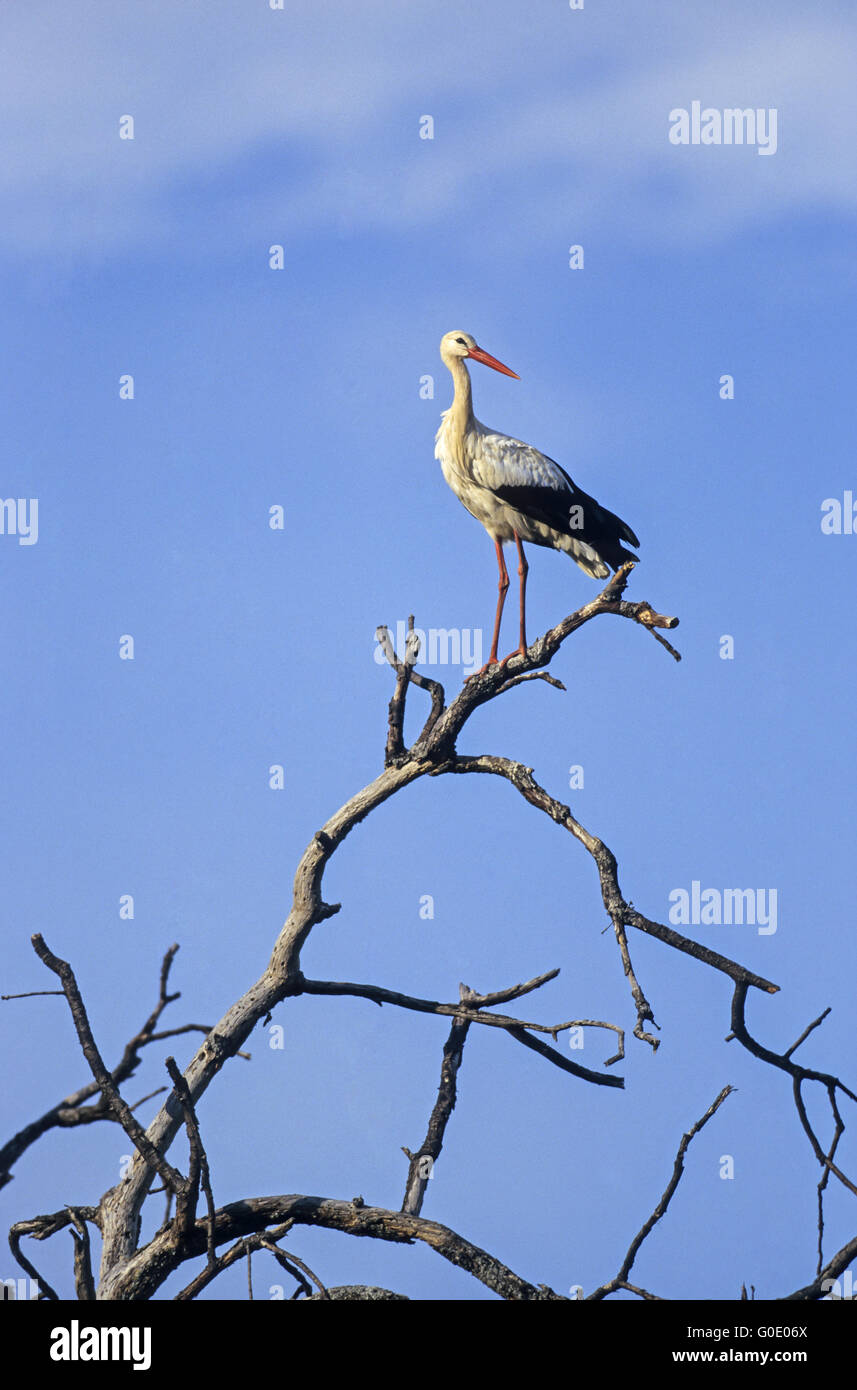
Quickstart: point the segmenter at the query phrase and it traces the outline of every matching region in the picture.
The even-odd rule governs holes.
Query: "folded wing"
[[[486,432],[481,435],[480,446],[474,451],[471,465],[473,480],[479,485],[487,488],[509,506],[556,532],[560,536],[567,536],[591,548],[615,570],[627,560],[637,560],[637,556],[623,547],[623,541],[633,546],[641,544],[633,530],[620,518],[583,491],[556,461],[523,442],[504,435]],[[533,536],[535,543],[551,545],[550,539]]]

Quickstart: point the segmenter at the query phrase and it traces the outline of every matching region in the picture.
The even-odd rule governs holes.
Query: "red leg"
[[[519,647],[504,658],[500,664],[505,665],[514,655],[526,655],[527,647],[525,617],[526,584],[529,567],[524,554],[521,540],[516,530],[514,536],[519,558],[518,572],[520,585],[520,614]]]
[[[521,655],[526,655],[527,647],[525,619],[526,584],[529,567],[525,557],[521,540],[517,532],[515,532],[515,538],[519,559],[518,573],[520,582],[520,642],[519,651]]]
[[[502,613],[508,588],[510,583],[500,541],[495,538],[495,546],[498,564],[499,575],[498,586],[498,599],[491,650],[488,660],[479,671],[473,674],[479,675],[498,660],[497,651]]]
[[[491,650],[488,665],[497,662],[498,658],[497,652],[501,620],[507,591],[510,583],[501,543],[495,539],[495,545],[498,563],[499,574],[498,587],[498,603],[495,620]]]

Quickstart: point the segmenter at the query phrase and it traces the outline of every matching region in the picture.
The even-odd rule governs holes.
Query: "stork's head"
[[[469,358],[517,379],[517,374],[478,346],[475,339],[468,333],[459,330],[455,330],[445,334],[440,343],[440,355],[445,364],[451,368],[452,359]]]

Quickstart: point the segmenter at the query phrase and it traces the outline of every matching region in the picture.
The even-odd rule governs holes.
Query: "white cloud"
[[[17,257],[61,250],[76,258],[195,243],[203,230],[212,251],[270,233],[295,238],[342,226],[394,234],[460,224],[475,240],[549,236],[579,215],[633,236],[656,234],[694,240],[721,237],[749,223],[820,206],[852,212],[857,201],[853,44],[857,23],[831,2],[821,14],[794,2],[754,6],[749,18],[739,3],[689,9],[681,0],[618,11],[525,10],[517,2],[391,7],[382,0],[290,2],[285,11],[228,3],[145,2],[84,9],[39,3],[4,11],[7,72],[0,100],[4,150],[0,179],[5,208],[0,244]],[[675,148],[667,142],[667,112],[696,98],[710,105],[777,106],[781,148],[764,160],[745,148]],[[435,142],[417,140],[417,117],[427,110],[437,117]],[[134,143],[118,140],[118,118],[127,111],[137,118]]]

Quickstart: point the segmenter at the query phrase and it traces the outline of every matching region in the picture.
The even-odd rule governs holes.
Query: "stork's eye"
[[[458,337],[455,341],[459,344],[466,346],[466,342],[465,341],[462,337]]]

